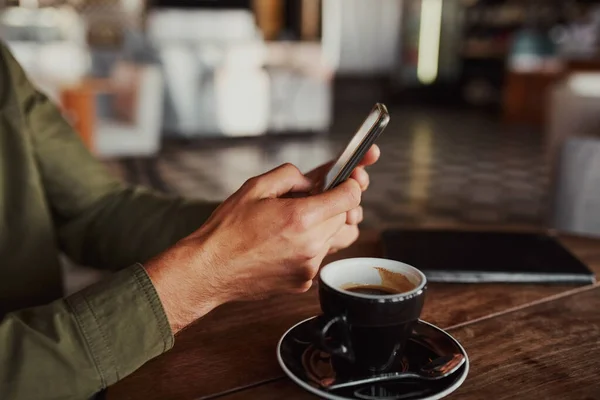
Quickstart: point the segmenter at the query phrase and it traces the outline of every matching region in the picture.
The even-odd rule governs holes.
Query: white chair
[[[556,180],[554,187],[554,195],[552,211],[552,227],[558,230],[577,234],[595,236],[600,237],[600,139],[592,138],[571,138],[564,143],[559,159]]]
[[[276,132],[325,132],[330,128],[333,112],[333,90],[332,86],[333,70],[326,62],[320,44],[310,43],[293,44],[279,43],[270,43],[268,47],[268,60],[271,94],[271,114],[269,124],[270,130]]]
[[[268,129],[270,110],[270,80],[268,74],[261,68],[264,61],[264,46],[260,45],[254,46],[232,46],[219,68],[214,72],[213,79],[217,121],[220,131],[227,136],[254,136],[264,134]]]
[[[552,227],[558,230],[581,234],[600,236],[600,73],[579,72],[574,73],[553,88],[550,98],[546,140],[546,156],[551,168],[551,181],[550,190],[553,195],[551,211],[551,219]]]
[[[252,12],[248,10],[161,10],[150,12],[147,25],[148,36],[156,49],[165,72],[167,99],[164,132],[185,136],[252,136],[264,134],[268,129],[271,102],[269,77],[263,68],[265,57],[265,44],[256,25]]]
[[[600,73],[574,73],[565,80],[554,86],[551,91],[546,134],[546,157],[550,165],[555,168],[558,156],[564,143],[568,138],[576,136],[600,136]]]
[[[163,77],[159,66],[147,65],[141,68],[135,104],[134,121],[130,123],[113,120],[100,120],[97,124],[94,137],[94,148],[97,155],[102,158],[125,157],[136,157],[151,156],[157,153],[160,148],[163,108]]]

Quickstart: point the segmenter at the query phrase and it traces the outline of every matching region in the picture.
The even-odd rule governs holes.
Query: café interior
[[[556,0],[6,0],[0,15],[0,36],[30,77],[60,108],[88,149],[123,181],[173,195],[222,202],[249,178],[289,161],[305,172],[336,157],[376,103],[385,103],[392,119],[378,141],[382,158],[369,169],[370,185],[362,199],[364,215],[361,231],[453,229],[460,227],[481,231],[507,230],[549,232],[583,239],[591,250],[600,244],[600,176],[600,1]],[[280,372],[241,383],[211,391],[170,391],[160,381],[161,365],[136,376],[107,398],[135,398],[136,389],[150,398],[306,398]],[[456,333],[471,355],[471,376],[453,398],[510,398],[486,381],[496,367],[501,375],[509,362],[489,348],[474,336],[488,334],[502,344],[501,339],[476,327]],[[485,305],[499,314],[541,300],[532,294],[544,290],[543,298],[557,296],[557,286],[526,283],[522,292],[518,283],[498,287],[498,296]],[[65,261],[65,286],[70,294],[100,279],[106,274]],[[553,367],[542,358],[562,357],[560,340],[551,341],[538,358],[528,355],[530,362],[514,361],[523,375],[537,368],[552,376]],[[542,379],[542,398],[599,398],[600,388],[596,383],[549,390]],[[582,324],[597,333],[586,336],[590,343],[600,344],[600,320],[589,321]],[[451,297],[463,287],[457,283],[438,292]],[[598,263],[598,254],[590,250],[577,257]],[[444,320],[447,326],[467,324],[467,310],[463,320]],[[578,380],[575,366],[561,378]],[[430,288],[433,301],[441,301],[435,285]],[[526,391],[512,398],[533,398],[533,391]],[[578,286],[567,286],[564,292],[577,290]],[[243,386],[259,388],[244,393]],[[473,320],[491,318],[474,314]],[[273,350],[264,357],[275,360]]]

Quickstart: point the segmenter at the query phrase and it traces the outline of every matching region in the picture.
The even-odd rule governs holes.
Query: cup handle
[[[354,352],[351,346],[350,338],[350,334],[347,322],[346,316],[342,315],[341,316],[337,316],[327,319],[325,316],[321,317],[324,322],[321,327],[318,328],[317,333],[318,347],[332,355],[338,356],[347,360],[353,363],[355,360]],[[340,331],[341,337],[338,345],[334,346],[327,342],[329,330],[338,323],[341,327]]]

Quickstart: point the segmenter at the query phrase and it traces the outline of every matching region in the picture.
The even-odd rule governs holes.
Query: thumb
[[[280,197],[291,192],[309,192],[312,187],[312,183],[311,180],[304,176],[300,170],[297,167],[290,163],[286,163],[260,176],[258,180],[258,191],[263,198],[273,198]]]

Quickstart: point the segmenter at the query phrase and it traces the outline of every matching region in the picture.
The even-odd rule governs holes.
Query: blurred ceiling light
[[[436,79],[438,75],[441,25],[442,21],[442,0],[422,0],[420,24],[418,58],[417,75],[420,82],[427,85],[433,83]]]

